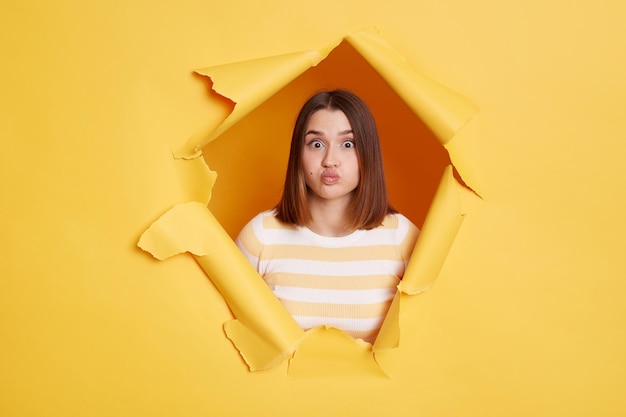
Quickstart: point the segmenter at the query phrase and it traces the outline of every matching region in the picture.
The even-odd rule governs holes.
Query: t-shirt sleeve
[[[417,240],[419,233],[419,229],[409,220],[406,217],[405,220],[408,224],[407,231],[404,237],[400,243],[400,250],[402,254],[402,257],[407,264],[411,256]]]

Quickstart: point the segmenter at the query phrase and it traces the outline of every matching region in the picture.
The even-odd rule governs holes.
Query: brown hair
[[[330,91],[322,91],[312,96],[303,106],[296,120],[292,136],[288,164],[282,197],[275,208],[277,218],[283,222],[298,225],[304,225],[311,219],[308,204],[308,194],[303,170],[302,157],[306,127],[312,114],[322,109],[339,110],[345,114],[352,128],[359,167],[360,179],[346,214],[347,226],[354,230],[359,229],[369,229],[379,226],[383,221],[386,215],[395,212],[389,203],[378,133],[373,116],[364,101],[350,91],[338,89]]]

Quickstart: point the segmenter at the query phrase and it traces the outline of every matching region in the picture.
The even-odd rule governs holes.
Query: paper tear
[[[206,240],[211,231],[208,223],[198,223],[195,215],[185,216],[183,214],[193,209],[206,206],[199,203],[188,203],[176,206],[164,214],[147,229],[141,236],[138,245],[141,249],[150,253],[158,260],[164,260],[175,255],[187,252],[197,256],[202,256],[209,253],[210,247]]]
[[[397,291],[387,313],[379,331],[379,333],[372,347],[373,352],[384,350],[397,348],[399,346],[400,334],[399,313],[400,315],[400,301],[401,295],[400,291]]]
[[[359,339],[355,340],[338,329],[326,326],[322,326],[308,330],[301,344],[291,360],[289,367],[289,375],[295,376],[350,377],[358,376],[369,377],[389,377],[374,359],[370,344]]]
[[[460,194],[462,187],[455,179],[453,173],[453,168],[451,165],[446,168],[426,218],[403,279],[399,286],[399,290],[407,294],[414,295],[428,290],[438,276],[457,234],[465,215]]]
[[[428,290],[436,280],[459,230],[465,214],[460,193],[464,188],[454,177],[453,168],[450,164],[444,172],[407,267],[406,271],[395,296],[372,349],[374,353],[399,347],[401,335],[399,317],[402,300],[402,294],[411,295],[416,295]]]
[[[194,158],[200,156],[200,149],[224,132],[311,67],[315,66],[328,56],[341,42],[334,42],[322,49],[296,52],[213,66],[195,70],[200,75],[209,77],[213,84],[213,91],[236,104],[231,112],[221,123],[213,122],[199,134],[195,135],[181,148],[175,152],[177,157]],[[369,29],[351,34],[344,39],[383,77],[387,83],[409,107],[435,134],[443,144],[447,143],[456,133],[463,126],[470,120],[477,110],[467,99],[450,89],[420,73],[410,66],[404,57],[391,48],[375,29]]]
[[[224,330],[227,336],[233,343],[248,366],[251,371],[263,370],[272,368],[280,364],[286,359],[291,358],[299,345],[299,341],[291,348],[289,342],[285,343],[288,347],[284,349],[279,348],[271,342],[272,338],[268,338],[267,335],[259,330],[245,324],[238,320],[232,320],[224,323]]]
[[[474,162],[481,159],[476,155],[482,151],[462,140],[463,133],[455,137],[444,145],[450,157],[451,162],[456,170],[456,173],[467,189],[472,191],[476,196],[482,199],[482,194],[479,189],[480,185],[476,178],[479,178],[478,170],[480,165]]]
[[[221,95],[211,88],[211,91],[217,96],[217,100],[213,102],[213,106],[207,117],[204,128],[198,130],[182,145],[173,150],[174,158],[190,160],[202,156],[202,149],[210,136],[234,110],[236,103],[232,100]],[[197,74],[200,78],[207,79],[203,75]],[[211,80],[208,82],[212,85]]]
[[[289,372],[294,375],[317,374],[322,371],[335,376],[338,369],[354,374],[377,375],[385,374],[374,359],[377,352],[398,347],[401,335],[399,316],[403,298],[428,290],[439,274],[463,220],[463,206],[459,193],[462,186],[454,179],[452,166],[448,166],[443,176],[403,279],[374,345],[351,338],[337,329],[319,328],[304,332],[297,324],[236,246],[204,203],[194,202],[177,205],[151,225],[137,244],[160,260],[184,252],[191,253],[221,293],[237,319],[224,324],[225,333],[234,344],[251,371],[271,368],[291,357]],[[309,68],[323,60],[338,44],[334,44],[323,50],[300,52],[211,67],[196,71],[201,75],[210,77],[216,92],[235,104],[228,115],[221,113],[212,120],[209,128],[192,137],[174,156],[198,161],[202,147],[225,131]],[[386,81],[405,102],[434,132],[442,144],[446,144],[476,113],[476,109],[463,97],[417,72],[373,30],[356,33],[345,38]],[[212,187],[216,174],[209,170],[210,174],[203,180],[209,191]],[[457,153],[456,158],[462,161],[462,155]]]
[[[150,253],[158,259],[164,259],[180,253],[191,252],[195,258],[224,298],[238,322],[225,326],[225,330],[252,371],[266,369],[291,356],[305,334],[292,318],[205,205],[197,202],[190,202],[176,205],[150,226],[139,240],[139,247]],[[259,344],[262,339],[265,343]]]
[[[345,38],[368,62],[382,77],[415,114],[419,116],[438,138],[444,144],[450,140],[460,128],[468,122],[477,111],[475,107],[465,98],[448,88],[418,72],[407,63],[406,59],[390,47],[380,36],[374,29],[355,33]]]
[[[219,125],[206,136],[194,135],[184,147],[176,152],[176,155],[192,157],[198,156],[198,150],[223,133],[259,106],[308,69],[315,66],[325,58],[336,45],[318,51],[304,51],[213,66],[196,70],[197,74],[208,77],[212,80],[214,91],[235,103],[233,110]],[[185,155],[186,151],[191,155]]]

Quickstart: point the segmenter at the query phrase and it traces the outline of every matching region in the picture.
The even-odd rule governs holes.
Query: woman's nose
[[[335,152],[329,148],[326,152],[322,161],[322,165],[325,167],[336,167],[338,164],[338,158]]]

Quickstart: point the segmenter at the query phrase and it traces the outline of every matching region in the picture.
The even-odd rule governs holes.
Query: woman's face
[[[345,114],[339,110],[321,109],[312,114],[305,129],[304,146],[302,158],[306,181],[310,193],[310,197],[328,201],[342,201],[347,204],[352,198],[354,189],[358,186],[360,175],[352,128]]]

